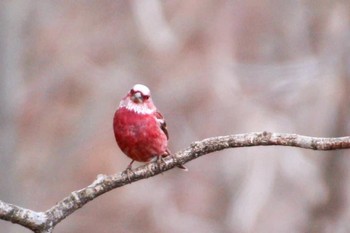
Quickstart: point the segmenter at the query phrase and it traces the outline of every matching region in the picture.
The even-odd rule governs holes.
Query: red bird
[[[132,159],[126,170],[130,170],[134,161],[147,162],[156,157],[161,160],[161,158],[171,154],[168,149],[168,133],[165,120],[160,112],[158,112],[151,98],[151,94],[149,89],[147,86],[140,84],[136,84],[121,101],[119,107],[115,113],[113,125],[116,141],[121,150]],[[183,166],[179,165],[180,168],[187,169]]]

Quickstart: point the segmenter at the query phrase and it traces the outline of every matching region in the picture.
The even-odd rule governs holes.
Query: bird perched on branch
[[[113,125],[116,141],[121,150],[132,160],[128,166],[126,171],[130,170],[134,161],[147,162],[156,157],[159,165],[163,157],[170,155],[170,152],[168,148],[168,133],[165,120],[161,113],[157,109],[152,100],[150,91],[147,86],[140,84],[136,84],[132,88],[121,101],[119,107],[115,113]],[[177,166],[183,169],[187,168],[182,165]]]

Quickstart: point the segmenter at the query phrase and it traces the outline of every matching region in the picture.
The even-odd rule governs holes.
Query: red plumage
[[[168,134],[163,116],[158,112],[151,98],[149,89],[145,86],[137,83],[122,100],[114,116],[114,120],[113,124],[114,132],[117,143],[122,151],[133,160],[127,168],[131,168],[133,161],[147,162],[156,157],[169,155],[168,146]]]

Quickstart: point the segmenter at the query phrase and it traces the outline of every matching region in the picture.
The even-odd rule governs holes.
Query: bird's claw
[[[131,165],[130,163],[129,166],[121,173],[126,175],[129,182],[130,184],[132,180],[131,181],[131,176],[135,174],[134,173],[132,170]]]
[[[157,164],[159,169],[162,170],[163,170],[162,167],[166,166],[166,163],[163,157],[164,156],[158,156],[157,159]]]
[[[175,165],[177,166],[177,167],[186,171],[188,171],[188,168],[186,167],[182,164]],[[173,159],[176,164],[177,160],[175,156],[171,154],[167,155],[169,156]]]
[[[132,180],[131,181],[131,176],[135,174],[134,173],[131,168],[127,168],[123,173],[126,174],[128,180],[130,184]]]
[[[162,166],[166,166],[166,164],[165,160],[163,156],[158,156],[157,161],[158,167],[161,171],[162,170]],[[188,171],[188,168],[186,167],[182,164],[175,165],[177,166],[177,167],[186,171]],[[171,154],[166,155],[169,156],[176,162],[177,161],[175,156]]]

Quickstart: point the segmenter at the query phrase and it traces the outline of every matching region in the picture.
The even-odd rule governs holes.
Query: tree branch
[[[25,227],[30,229],[35,232],[40,232],[40,229],[42,229],[48,220],[46,215],[42,212],[37,212],[17,206],[12,204],[8,204],[0,200],[0,219],[10,221],[13,223],[19,224]]]
[[[21,225],[35,232],[46,233],[52,232],[53,228],[60,222],[74,212],[89,202],[101,195],[111,190],[139,180],[148,178],[173,168],[180,164],[184,164],[203,155],[229,148],[259,146],[268,146],[275,145],[297,147],[306,149],[321,150],[350,149],[350,137],[327,138],[311,137],[294,134],[261,132],[252,133],[213,137],[194,142],[188,148],[178,152],[172,156],[164,157],[164,163],[159,167],[157,162],[152,162],[134,169],[128,178],[127,173],[121,173],[109,176],[105,175],[98,175],[97,179],[91,184],[85,188],[75,191],[48,210],[44,212],[37,212],[0,201],[0,219],[10,221]]]

